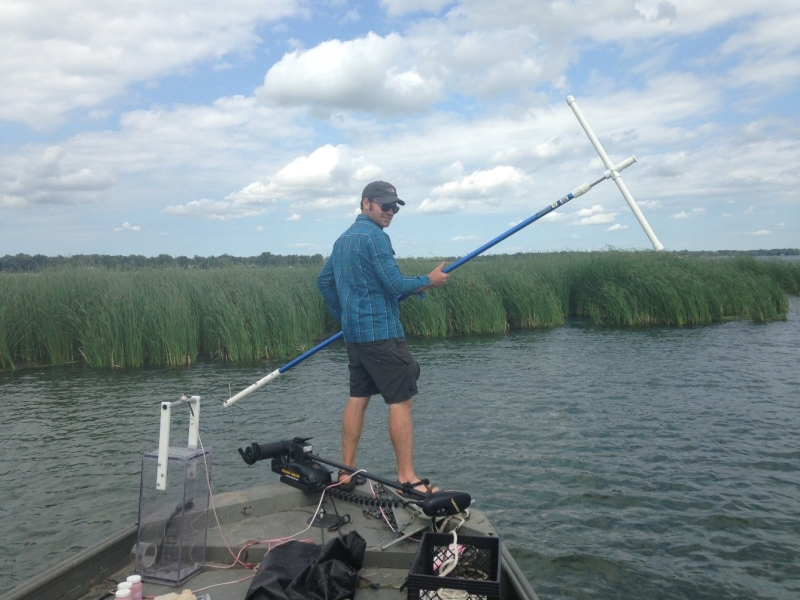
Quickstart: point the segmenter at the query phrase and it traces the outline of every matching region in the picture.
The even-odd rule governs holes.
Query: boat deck
[[[328,523],[308,525],[319,504],[320,494],[307,494],[281,483],[275,483],[246,490],[215,495],[214,502],[221,529],[210,512],[205,569],[176,587],[144,581],[144,595],[152,597],[190,589],[198,595],[208,594],[212,600],[243,600],[255,571],[238,566],[232,567],[234,558],[228,547],[235,553],[248,544],[290,537],[323,545],[339,533],[328,531]],[[405,535],[416,533],[412,539],[403,539],[391,529],[376,509],[372,509],[326,495],[322,503],[326,516],[349,515],[350,522],[340,527],[342,535],[355,530],[366,540],[367,546],[363,569],[358,573],[372,584],[363,581],[355,596],[367,600],[400,600],[406,597],[406,591],[400,589],[407,577],[423,529],[430,530],[430,519],[412,509],[392,509],[397,524]],[[131,527],[2,596],[0,600],[51,599],[97,600],[134,572],[134,563],[131,552],[138,536],[136,526]],[[502,555],[501,598],[512,600],[537,600],[533,590],[504,546],[500,544]],[[482,511],[470,509],[468,517],[458,530],[458,535],[487,537],[498,535]],[[249,546],[239,559],[258,567],[268,548],[268,542]],[[364,497],[372,497],[368,483],[357,487],[354,493]],[[460,523],[460,517],[452,517],[451,526]]]
[[[325,527],[309,526],[308,522],[315,514],[319,500],[319,494],[307,494],[283,484],[276,483],[246,491],[220,495],[215,498],[216,510],[227,542],[236,552],[249,542],[289,537],[307,530],[293,539],[306,539],[322,545],[337,535]],[[321,507],[327,515],[335,515],[334,502],[340,515],[350,515],[350,522],[341,527],[342,534],[357,530],[367,543],[364,565],[360,574],[381,587],[377,591],[365,585],[359,596],[367,592],[370,598],[398,598],[403,596],[399,589],[406,579],[418,543],[408,539],[382,549],[399,538],[384,521],[366,515],[362,506],[326,497]],[[221,570],[209,566],[201,573],[177,588],[149,583],[144,584],[145,595],[158,595],[185,588],[199,591],[209,586],[241,579],[252,573],[240,568]],[[212,527],[209,531],[206,555],[213,566],[233,564],[233,557],[223,541],[219,527]],[[239,583],[212,588],[198,593],[209,593],[213,600],[242,600],[250,584],[248,580]],[[497,535],[488,520],[480,513],[472,512],[469,521],[470,535]],[[249,547],[241,557],[244,562],[259,564],[267,550],[267,544]],[[405,531],[410,531],[428,526],[430,522],[417,516]],[[357,489],[360,494],[366,495],[366,485]],[[119,574],[127,576],[132,573],[132,569]],[[467,535],[467,522],[461,529]],[[87,596],[95,600],[100,596]]]

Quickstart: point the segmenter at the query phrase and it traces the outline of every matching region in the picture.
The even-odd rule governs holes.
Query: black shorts
[[[405,338],[396,338],[379,341],[360,343],[347,343],[347,350],[349,359],[350,383],[350,397],[366,397],[380,393],[387,404],[398,403],[409,399],[418,393],[417,383],[420,373],[420,366],[410,353]]]

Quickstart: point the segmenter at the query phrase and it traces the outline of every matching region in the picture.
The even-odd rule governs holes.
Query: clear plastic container
[[[168,457],[168,472],[165,490],[157,490],[158,450],[144,453],[140,491],[138,540],[134,550],[137,560],[135,571],[142,575],[142,581],[176,586],[183,583],[203,569],[205,562],[209,499],[208,480],[212,463],[212,449],[170,447]]]

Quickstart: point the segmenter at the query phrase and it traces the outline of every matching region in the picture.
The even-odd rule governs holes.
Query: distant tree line
[[[101,255],[97,254],[48,257],[40,254],[32,255],[22,254],[0,256],[0,272],[34,272],[51,268],[83,266],[124,270],[143,268],[166,268],[211,269],[239,265],[259,267],[274,266],[305,266],[322,265],[324,258],[321,254],[309,255],[276,255],[269,252],[264,252],[257,256],[238,257],[225,254],[218,256],[188,258],[184,256],[173,257],[166,254],[161,254],[155,257],[147,257],[140,255]],[[685,250],[669,252],[678,256],[709,257],[777,256],[800,255],[800,249],[787,249],[692,251]],[[518,256],[537,253],[517,253]]]
[[[674,254],[698,257],[729,257],[760,256],[777,256],[800,255],[800,249],[790,249],[774,249],[746,250],[742,251],[738,250],[699,251],[690,251],[686,250],[678,251],[674,251]]]
[[[146,268],[168,268],[211,269],[239,265],[259,267],[274,266],[297,266],[322,265],[324,257],[320,254],[312,255],[275,255],[269,252],[264,252],[257,256],[247,257],[239,257],[227,255],[205,257],[197,256],[191,258],[184,256],[173,257],[166,254],[161,254],[155,257],[147,257],[140,255],[101,255],[97,254],[85,255],[60,256],[51,257],[39,254],[33,256],[26,254],[6,255],[0,258],[0,272],[34,272],[51,268],[84,266],[123,270]]]

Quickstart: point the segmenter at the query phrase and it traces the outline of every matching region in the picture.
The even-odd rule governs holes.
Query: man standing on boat
[[[344,464],[355,468],[356,451],[363,428],[365,411],[372,395],[380,393],[389,407],[389,433],[396,454],[399,482],[412,484],[414,488],[424,492],[436,491],[427,482],[418,478],[413,467],[413,441],[412,398],[416,393],[420,367],[409,351],[400,321],[398,296],[421,292],[430,287],[439,287],[446,282],[448,275],[442,272],[444,261],[427,276],[412,277],[402,275],[397,264],[389,236],[384,231],[405,201],[398,198],[395,187],[387,182],[376,181],[367,185],[361,195],[361,212],[352,226],[339,237],[317,280],[317,284],[330,311],[341,324],[349,358],[350,396],[342,418],[342,458]],[[356,483],[347,472],[340,471],[339,480],[346,489],[352,489]]]

